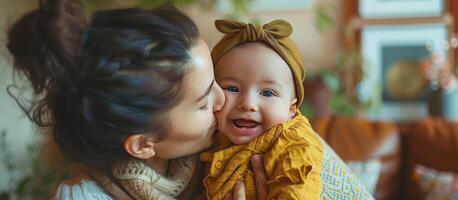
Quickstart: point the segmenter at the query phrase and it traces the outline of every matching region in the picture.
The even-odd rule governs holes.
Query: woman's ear
[[[136,158],[143,159],[147,159],[151,158],[155,155],[154,146],[155,144],[152,138],[139,134],[135,134],[137,135],[132,135],[128,137],[127,138],[124,142],[124,149],[132,156]]]
[[[291,119],[295,117],[297,109],[297,98],[295,98],[291,101],[290,105],[289,114],[289,118]]]

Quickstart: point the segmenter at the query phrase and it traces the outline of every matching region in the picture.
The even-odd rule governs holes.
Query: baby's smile
[[[232,125],[232,129],[233,134],[241,136],[256,136],[259,134],[258,133],[262,132],[261,125],[261,123],[257,121],[250,119],[239,118],[235,119],[229,120]]]
[[[239,128],[253,128],[259,125],[260,123],[256,121],[247,119],[236,119],[234,120],[233,121],[234,125]]]

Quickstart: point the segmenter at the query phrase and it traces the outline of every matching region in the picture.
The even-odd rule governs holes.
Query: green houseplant
[[[337,115],[352,116],[356,115],[359,111],[364,110],[374,105],[374,102],[361,102],[358,97],[357,89],[364,76],[363,69],[364,62],[361,54],[357,49],[343,48],[339,52],[334,59],[334,63],[330,66],[321,66],[319,69],[307,76],[304,82],[304,86],[307,95],[303,105],[300,108],[304,115],[309,117],[316,116],[320,116],[333,114]],[[315,27],[319,32],[324,33],[328,31],[336,23],[331,13],[335,13],[335,5],[325,2],[316,5],[315,10]],[[346,26],[344,33],[344,39],[350,40],[355,34],[351,26]]]
[[[26,165],[15,163],[13,154],[10,149],[9,143],[6,142],[6,138],[7,132],[3,129],[0,134],[0,155],[1,163],[10,176],[8,180],[9,184],[7,188],[0,192],[0,200],[10,200],[18,199],[25,200],[29,199],[40,200],[51,199],[53,191],[52,190],[56,187],[60,180],[67,178],[68,174],[64,171],[53,168],[45,167],[40,161],[40,154],[42,146],[41,143],[35,143],[27,146],[27,150],[28,160]],[[13,174],[16,176],[11,176]],[[23,176],[18,176],[20,174]]]

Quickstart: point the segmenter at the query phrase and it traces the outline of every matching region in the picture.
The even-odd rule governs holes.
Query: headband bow
[[[274,38],[278,39],[290,36],[292,29],[291,25],[282,20],[275,20],[269,23],[262,26],[250,24],[245,23],[232,20],[216,20],[215,23],[217,29],[224,34],[228,34],[243,33],[244,36],[246,36],[247,41],[254,41],[263,40],[270,36]]]
[[[288,37],[292,34],[292,26],[287,22],[283,20],[275,20],[262,26],[231,20],[216,20],[215,25],[218,30],[226,35],[214,46],[211,54],[214,65],[227,52],[237,45],[249,42],[262,42],[266,44],[280,55],[290,68],[292,73],[296,89],[297,104],[299,107],[303,100],[304,93],[302,84],[305,76],[305,72],[301,54],[299,50],[292,40]]]

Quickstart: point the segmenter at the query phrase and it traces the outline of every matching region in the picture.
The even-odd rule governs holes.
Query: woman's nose
[[[254,97],[251,97],[253,96],[246,94],[248,95],[243,96],[242,99],[237,107],[243,111],[248,112],[254,112],[258,111],[258,107],[255,101]]]
[[[225,96],[223,91],[221,87],[216,83],[214,85],[214,89],[215,101],[213,107],[213,112],[217,112],[221,110],[224,105],[225,101]]]

